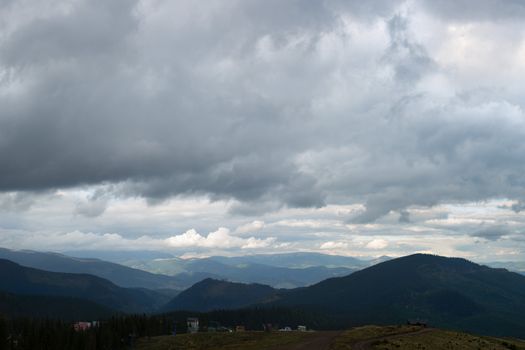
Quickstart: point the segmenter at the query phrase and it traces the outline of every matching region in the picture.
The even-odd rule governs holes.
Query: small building
[[[188,333],[197,333],[199,330],[199,319],[195,317],[188,317],[187,320],[187,327]]]
[[[305,332],[307,331],[307,327],[303,325],[298,325],[297,328],[298,331]]]
[[[235,329],[237,333],[238,332],[244,332],[246,330],[244,325],[237,325]]]
[[[272,332],[274,330],[274,326],[270,323],[264,323],[263,326],[263,330],[266,332]]]
[[[92,323],[90,322],[84,322],[80,321],[73,324],[73,326],[74,330],[78,332],[80,331],[84,331],[88,330],[92,327]]]

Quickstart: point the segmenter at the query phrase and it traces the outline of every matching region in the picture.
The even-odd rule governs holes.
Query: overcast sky
[[[172,0],[0,0],[0,246],[19,249],[64,250],[162,250],[185,256],[296,251],[316,251],[359,256],[398,255],[424,251],[479,260],[525,260],[525,2],[518,0],[393,1],[225,0],[216,1]]]

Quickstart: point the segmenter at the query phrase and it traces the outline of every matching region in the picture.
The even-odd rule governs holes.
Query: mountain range
[[[227,264],[211,258],[205,259],[192,259],[184,262],[184,265],[178,265],[185,268],[188,274],[192,275],[197,273],[210,275],[208,277],[219,279],[226,279],[235,282],[267,284],[276,288],[295,288],[310,285],[331,277],[348,275],[355,270],[344,267],[336,267],[330,268],[323,266],[314,266],[302,268],[297,268],[279,267],[268,265],[255,263]]]
[[[487,265],[491,267],[498,268],[503,268],[525,275],[525,262],[521,261],[508,261],[506,262],[488,262]]]
[[[244,289],[244,300],[254,299],[253,307],[291,307],[305,309],[320,310],[341,328],[366,324],[387,324],[404,323],[408,319],[426,319],[433,325],[441,327],[459,329],[484,334],[522,336],[525,328],[525,276],[502,269],[496,269],[476,264],[460,258],[448,258],[430,255],[418,254],[390,260],[356,272],[348,276],[328,279],[309,287],[286,290],[274,290],[265,294],[254,293],[251,297],[246,296],[250,290]],[[222,291],[229,295],[236,286],[224,287],[225,281],[206,281],[206,283],[197,285],[184,292],[184,298],[180,295],[175,297],[168,305],[178,310],[190,309],[195,305],[212,305],[216,308],[232,308],[231,302],[221,304],[217,302],[226,297],[217,292]]]
[[[226,279],[234,282],[266,284],[276,288],[293,288],[311,285],[327,278],[347,275],[359,269],[369,266],[372,262],[351,257],[337,256],[315,253],[287,253],[285,254],[264,254],[233,257],[214,256],[206,258],[183,259],[177,258],[160,258],[149,260],[129,260],[121,262],[128,266],[154,273],[158,273],[180,277],[184,276],[188,278],[197,274],[201,277],[208,277],[218,279]]]
[[[224,279],[235,282],[267,284],[277,288],[292,288],[310,285],[331,277],[346,275],[358,269],[369,264],[354,258],[341,257],[312,253],[268,255],[258,255],[234,258],[215,257],[199,259],[182,259],[165,255],[141,254],[142,257],[158,257],[151,260],[129,260],[130,256],[126,254],[122,254],[128,266],[93,258],[73,257],[56,253],[29,251],[18,251],[0,248],[0,258],[7,259],[24,266],[56,272],[79,273],[91,274],[108,280],[119,286],[129,288],[143,288],[164,290],[173,295],[175,291],[181,291],[206,278]],[[329,262],[328,267],[322,265]],[[273,266],[277,263],[282,266]]]
[[[213,310],[253,310],[248,312],[231,313],[230,315],[274,315],[273,310],[300,310],[289,313],[298,319],[303,312],[316,316],[318,328],[345,328],[358,325],[403,323],[408,319],[427,319],[430,324],[438,327],[458,329],[482,334],[522,336],[525,325],[525,276],[500,268],[491,268],[459,258],[449,258],[432,255],[415,254],[406,257],[390,259],[341,277],[329,278],[309,286],[290,289],[276,288],[258,283],[241,283],[220,279],[205,278],[173,297],[173,291],[163,289],[125,288],[103,278],[89,274],[46,271],[21,265],[6,259],[0,259],[0,312],[13,316],[43,316],[67,318],[80,317],[101,318],[117,313],[170,312],[174,311],[209,312]],[[50,263],[60,261],[65,265],[74,260],[78,264],[64,267],[72,270],[95,266],[117,269],[116,264],[87,259],[79,259],[51,254],[53,259],[48,262],[49,253],[19,252],[9,255],[20,260],[24,257],[24,262],[56,269],[61,267]],[[236,270],[229,267],[246,262],[239,258],[211,259],[185,261],[195,271],[207,271],[233,274]],[[261,274],[252,277],[264,279],[264,274],[275,268],[298,272],[311,271],[303,259],[296,256],[286,262],[287,257],[275,259],[278,264],[298,264],[303,268],[278,267],[248,262],[254,272],[259,267]],[[122,274],[168,279],[174,276],[149,274],[141,275],[129,267],[121,267]],[[108,270],[95,272],[108,274]],[[11,253],[3,250],[4,255]]]
[[[233,257],[213,256],[208,259],[218,261],[228,265],[257,264],[263,264],[277,267],[294,268],[305,268],[318,266],[322,266],[330,268],[343,267],[351,269],[358,269],[372,265],[369,260],[359,259],[354,257],[335,255],[331,255],[312,252],[298,252],[294,253],[270,254],[257,254]],[[387,257],[382,257],[378,259],[390,259]]]

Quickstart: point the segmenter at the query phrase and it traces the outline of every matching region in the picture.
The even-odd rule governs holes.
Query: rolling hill
[[[244,307],[265,301],[275,295],[276,290],[268,286],[259,284],[243,284],[211,279],[205,279],[186,290],[182,292],[169,302],[163,309],[166,311],[187,310],[204,312],[219,309],[235,309]]]
[[[92,275],[50,272],[22,266],[8,260],[0,259],[0,291],[21,295],[30,295],[64,297],[88,300],[106,307],[128,313],[139,312],[150,312],[155,310],[167,301],[167,296],[150,290],[125,288],[119,287],[107,280]]]
[[[503,269],[495,269],[479,265],[460,258],[448,258],[432,255],[416,254],[380,263],[345,277],[328,279],[310,287],[293,290],[280,294],[275,304],[279,305],[321,308],[347,326],[370,324],[402,323],[411,318],[427,318],[431,324],[447,328],[460,329],[483,334],[504,335],[522,335],[525,327],[525,277]]]

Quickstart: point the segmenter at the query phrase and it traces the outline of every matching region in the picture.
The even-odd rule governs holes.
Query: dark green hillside
[[[267,300],[275,294],[276,290],[268,286],[259,284],[247,284],[235,283],[211,279],[206,279],[196,284],[178,295],[163,308],[167,311],[181,310],[202,311],[208,311],[216,309],[234,309],[243,307]]]
[[[340,324],[347,326],[376,323],[402,323],[411,318],[426,318],[433,325],[460,329],[487,334],[524,336],[525,323],[525,277],[502,269],[494,269],[472,263],[463,259],[417,254],[388,261],[354,273],[346,277],[328,279],[313,286],[294,290],[280,294],[278,304],[321,308],[339,320]]]
[[[109,308],[87,300],[64,297],[49,296],[17,295],[8,293],[0,292],[0,314],[15,318],[23,317],[26,318],[57,318],[65,320],[96,320],[108,318],[117,312]]]
[[[99,304],[128,313],[153,311],[167,301],[165,296],[148,290],[121,288],[102,278],[86,274],[74,274],[50,272],[21,266],[8,260],[0,259],[0,291],[25,295],[35,295],[58,296],[86,299]]]

